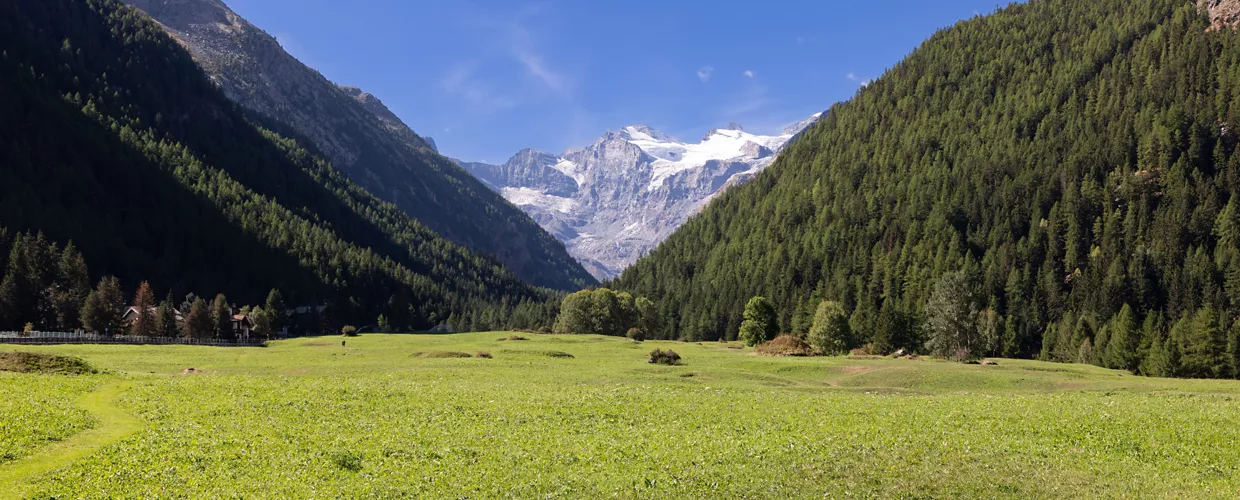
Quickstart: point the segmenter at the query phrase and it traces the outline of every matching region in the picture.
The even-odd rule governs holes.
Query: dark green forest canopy
[[[978,307],[996,310],[1011,344],[1005,355],[1040,355],[1048,326],[1071,322],[1072,354],[1128,304],[1140,319],[1159,317],[1160,329],[1189,316],[1211,318],[1225,331],[1240,313],[1240,161],[1236,131],[1240,123],[1240,36],[1229,30],[1207,32],[1207,18],[1188,0],[1039,0],[959,23],[934,35],[907,58],[845,103],[839,104],[751,183],[727,192],[611,285],[655,300],[669,326],[661,335],[692,339],[735,338],[746,301],[759,294],[775,302],[784,331],[805,331],[818,302],[825,299],[844,302],[858,334],[874,336],[885,308],[919,318],[935,284],[946,273],[964,270]]]
[[[420,329],[451,319],[457,328],[492,328],[517,320],[523,327],[549,326],[558,300],[552,293],[527,286],[493,258],[476,254],[437,235],[393,206],[370,195],[300,144],[256,125],[214,87],[186,53],[155,24],[138,11],[113,0],[16,0],[0,4],[0,124],[5,136],[0,151],[0,223],[16,231],[43,231],[52,242],[74,241],[97,275],[116,274],[128,288],[148,279],[159,289],[208,295],[221,291],[243,303],[260,303],[271,288],[287,290],[293,303],[331,303],[340,321],[372,322],[382,313],[397,327]]]

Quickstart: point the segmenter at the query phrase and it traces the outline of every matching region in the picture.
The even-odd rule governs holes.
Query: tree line
[[[103,276],[92,289],[86,260],[71,241],[62,248],[39,233],[11,233],[0,226],[0,331],[86,331],[104,334],[125,334],[150,337],[177,337],[203,339],[236,340],[233,325],[234,308],[223,293],[209,301],[190,293],[178,307],[170,291],[162,301],[157,302],[150,282],[142,281],[128,303],[120,281],[114,276]],[[279,290],[271,290],[264,305],[241,308],[238,312],[253,322],[253,335],[260,338],[269,338],[288,325],[288,308]],[[134,308],[134,317],[128,321],[123,317],[130,306]]]
[[[745,302],[759,295],[771,300],[780,331],[808,334],[821,302],[832,301],[846,313],[853,345],[877,345],[878,350],[925,349],[934,332],[954,332],[938,350],[965,347],[975,354],[1090,362],[1154,375],[1229,376],[1240,298],[1240,34],[1212,29],[1193,3],[1176,0],[1048,0],[1014,5],[938,32],[897,66],[830,111],[752,182],[727,191],[609,286],[654,300],[665,328],[655,336],[690,340],[735,339],[741,334]]]

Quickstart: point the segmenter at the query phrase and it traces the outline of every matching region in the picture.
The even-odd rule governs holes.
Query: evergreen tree
[[[157,336],[159,325],[156,318],[157,312],[157,306],[149,282],[143,281],[136,292],[133,302],[136,316],[130,326],[130,335],[145,337]]]
[[[268,294],[265,305],[264,310],[270,319],[270,328],[267,334],[269,336],[288,326],[287,311],[287,307],[282,294],[278,289],[272,289]]]
[[[930,334],[928,347],[931,353],[941,356],[966,358],[983,356],[984,350],[977,327],[978,309],[963,272],[945,273],[934,286],[934,290],[926,306],[926,324]]]
[[[159,305],[155,313],[155,321],[156,335],[160,337],[166,337],[171,338],[179,336],[180,330],[177,320],[176,313],[173,304],[173,298],[170,291],[167,296]]]
[[[224,294],[218,294],[212,303],[210,316],[213,324],[212,329],[212,336],[217,339],[233,340],[235,336],[232,326],[232,309]]]
[[[1229,371],[1226,356],[1226,337],[1220,328],[1218,315],[1212,307],[1201,308],[1185,325],[1176,325],[1180,329],[1177,340],[1182,356],[1180,364],[1180,370],[1176,375],[1198,378],[1218,378],[1225,377]]]
[[[84,329],[104,334],[118,334],[124,332],[123,317],[125,302],[121,286],[118,280],[114,277],[108,276],[100,280],[95,291],[90,294],[84,304],[81,314],[81,318]]]
[[[389,321],[386,316],[381,314],[377,320],[377,327],[380,333],[394,333],[393,329]]]
[[[194,297],[193,301],[185,314],[184,321],[182,327],[182,337],[187,338],[204,340],[213,338],[216,325],[212,318],[211,308],[208,303],[199,297]]]
[[[1141,338],[1131,305],[1124,304],[1119,313],[1112,320],[1110,324],[1110,339],[1106,347],[1104,358],[1104,365],[1108,368],[1136,371],[1140,358],[1139,353]]]
[[[58,268],[58,285],[55,300],[55,305],[57,320],[57,329],[64,331],[76,329],[81,325],[80,312],[90,291],[89,275],[86,263],[83,257],[71,241],[62,252]]]
[[[834,356],[847,353],[852,346],[852,336],[849,318],[842,305],[836,302],[824,301],[817,307],[812,325],[807,336],[807,342],[822,354]]]

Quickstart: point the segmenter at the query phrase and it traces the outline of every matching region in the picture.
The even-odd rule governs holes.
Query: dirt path
[[[24,498],[44,474],[64,467],[138,431],[142,427],[141,421],[114,405],[116,398],[132,386],[134,382],[114,382],[103,385],[98,389],[81,397],[78,405],[91,413],[98,423],[94,428],[74,435],[65,440],[43,448],[35,454],[0,467],[0,498],[7,499]]]

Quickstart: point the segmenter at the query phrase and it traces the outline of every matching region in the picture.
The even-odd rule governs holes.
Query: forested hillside
[[[117,275],[129,291],[149,279],[162,297],[164,290],[210,296],[220,291],[243,303],[260,303],[271,288],[286,290],[293,304],[330,303],[338,320],[367,324],[383,313],[395,328],[426,328],[450,319],[459,328],[492,328],[506,321],[530,321],[511,326],[536,326],[534,317],[550,317],[547,292],[530,288],[491,257],[476,254],[435,234],[391,204],[379,201],[299,143],[254,124],[210,82],[184,50],[143,13],[114,0],[16,0],[0,4],[0,128],[5,131],[0,152],[0,223],[15,231],[42,231],[52,243],[74,242],[95,275]]]
[[[1208,31],[1208,19],[1188,0],[1036,0],[944,29],[848,102],[837,105],[754,182],[726,193],[616,281],[616,287],[656,299],[668,327],[661,334],[700,340],[736,336],[745,302],[763,294],[775,303],[783,331],[805,332],[820,300],[843,302],[858,343],[874,343],[879,350],[923,347],[930,319],[941,319],[944,310],[958,311],[954,326],[986,337],[981,354],[1092,362],[1157,375],[1234,376],[1236,318],[1240,311],[1240,139],[1240,36],[1231,30]]]
[[[541,229],[535,221],[435,150],[372,97],[369,105],[357,102],[351,92],[342,89],[286,52],[275,38],[234,13],[221,0],[128,0],[131,4],[145,11],[176,37],[224,94],[249,112],[277,120],[307,139],[300,144],[312,148],[367,191],[394,204],[431,230],[478,252],[493,255],[517,275],[533,285],[573,291],[596,282],[568,253],[563,244]]]

